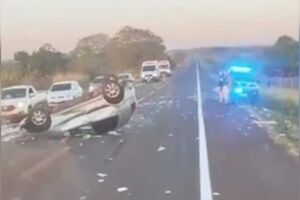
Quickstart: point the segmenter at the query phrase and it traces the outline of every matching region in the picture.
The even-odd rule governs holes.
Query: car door
[[[83,93],[82,89],[78,83],[76,82],[73,83],[73,84],[75,95],[77,98],[82,96],[82,92]]]
[[[28,95],[29,99],[28,102],[28,107],[32,107],[35,106],[37,100],[36,99],[36,92],[35,91],[31,86],[28,90]]]

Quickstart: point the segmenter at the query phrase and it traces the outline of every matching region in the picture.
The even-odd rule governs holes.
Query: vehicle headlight
[[[89,92],[91,92],[95,89],[94,86],[89,86]]]
[[[234,92],[239,94],[243,92],[243,89],[241,88],[236,88],[235,87]]]
[[[24,103],[22,102],[18,102],[17,105],[18,108],[23,108],[24,107]]]

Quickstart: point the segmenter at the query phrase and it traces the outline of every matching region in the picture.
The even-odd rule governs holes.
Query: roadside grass
[[[299,92],[295,89],[291,89],[279,87],[273,87],[269,88],[265,87],[267,88],[262,88],[262,106],[271,110],[272,117],[277,121],[277,125],[275,127],[275,132],[271,136],[275,141],[277,143],[287,148],[289,152],[294,152],[293,154],[299,155],[298,149],[299,145],[299,130],[300,132],[299,125]]]

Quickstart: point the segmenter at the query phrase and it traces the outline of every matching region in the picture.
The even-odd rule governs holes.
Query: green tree
[[[63,71],[63,73],[66,69],[67,63],[69,62],[69,58],[65,55],[60,52],[56,51],[55,48],[53,48],[51,44],[46,44],[39,48],[38,52],[33,52],[32,56],[30,58],[30,64],[33,70],[39,74],[41,75],[52,74],[56,72],[60,72]]]
[[[138,69],[142,61],[147,60],[166,58],[165,49],[162,38],[155,34],[149,30],[145,29],[139,29],[127,26],[118,31],[108,44],[105,49],[105,55],[107,62],[113,69],[122,70],[132,68]]]
[[[14,56],[14,60],[18,61],[26,71],[28,70],[29,66],[30,55],[27,52],[23,51],[19,51],[15,53]]]
[[[281,36],[272,47],[267,49],[266,51],[267,63],[266,72],[269,73],[276,73],[276,74],[280,73],[280,75],[297,75],[299,68],[298,63],[299,65],[299,42],[288,36]]]

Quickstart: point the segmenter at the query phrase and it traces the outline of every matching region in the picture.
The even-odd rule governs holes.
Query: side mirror
[[[36,95],[34,93],[30,93],[29,96],[31,98],[32,98]]]

